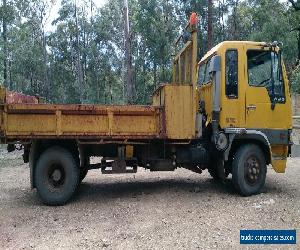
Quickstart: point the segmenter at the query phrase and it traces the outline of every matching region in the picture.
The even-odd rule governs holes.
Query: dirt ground
[[[72,202],[62,207],[47,207],[40,202],[35,191],[30,189],[28,165],[23,164],[21,155],[15,153],[7,154],[4,149],[0,147],[0,249],[134,249],[240,249],[239,238],[240,229],[297,229],[298,246],[278,246],[282,249],[300,249],[300,229],[300,159],[289,159],[287,173],[283,175],[277,174],[269,167],[266,185],[262,194],[246,198],[238,196],[234,191],[230,183],[222,184],[212,181],[207,173],[200,175],[182,169],[169,173],[151,173],[147,171],[141,170],[135,175],[101,175],[99,170],[90,171]],[[268,246],[263,249],[273,249],[275,246]]]

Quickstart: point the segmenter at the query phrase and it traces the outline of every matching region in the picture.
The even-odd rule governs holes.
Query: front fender
[[[232,154],[232,150],[236,144],[240,145],[246,143],[253,143],[257,144],[261,147],[264,152],[267,162],[267,164],[271,164],[274,170],[278,173],[284,173],[286,168],[287,159],[288,151],[288,145],[283,144],[281,145],[272,145],[266,133],[262,131],[258,130],[229,128],[225,130],[229,137],[229,146],[225,153],[225,158],[226,162],[229,158],[229,155]]]

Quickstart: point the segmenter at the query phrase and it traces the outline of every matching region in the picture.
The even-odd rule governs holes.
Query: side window
[[[259,87],[263,87],[267,89],[269,95],[272,102],[281,103],[285,103],[285,94],[284,83],[282,75],[282,69],[280,57],[277,52],[269,51],[261,51],[251,50],[247,52],[248,68],[248,77],[250,86]]]
[[[238,98],[238,51],[236,50],[228,50],[226,53],[226,87],[225,89],[227,97],[232,98]]]
[[[205,74],[206,64],[203,64],[199,66],[199,71],[198,80],[198,84],[201,85],[204,83]]]
[[[206,83],[210,81],[209,67],[211,59],[209,59],[206,64],[206,68],[205,75],[204,83]]]

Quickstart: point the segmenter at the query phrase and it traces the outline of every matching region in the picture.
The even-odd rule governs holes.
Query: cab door
[[[282,73],[283,72],[279,53],[275,50],[271,50],[268,48],[263,49],[261,46],[256,46],[248,47],[245,49],[246,57],[246,75],[247,75],[245,111],[246,115],[246,128],[251,128],[259,130],[288,129],[288,124],[287,120],[290,115],[290,110],[288,89],[285,84],[285,80]]]
[[[245,64],[244,59],[245,61],[243,46],[240,42],[239,44],[235,44],[234,48],[229,47],[224,50],[222,54],[223,61],[222,76],[222,82],[225,83],[221,89],[222,93],[222,102],[221,123],[221,127],[239,127],[237,128],[245,127],[245,98],[245,88],[243,82],[245,81],[244,76],[245,68],[244,66]]]

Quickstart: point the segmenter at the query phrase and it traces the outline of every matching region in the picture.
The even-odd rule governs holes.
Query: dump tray
[[[0,107],[0,136],[2,141],[20,141],[28,139],[52,138],[89,139],[152,139],[164,137],[163,120],[162,118],[163,108],[159,106],[137,106],[133,105],[123,106],[95,105],[56,105],[35,103],[35,99],[31,99],[33,103],[14,103],[16,104],[7,103],[5,98]],[[30,97],[23,97],[28,101]],[[17,97],[18,102],[23,102]],[[15,98],[10,97],[11,100]]]

